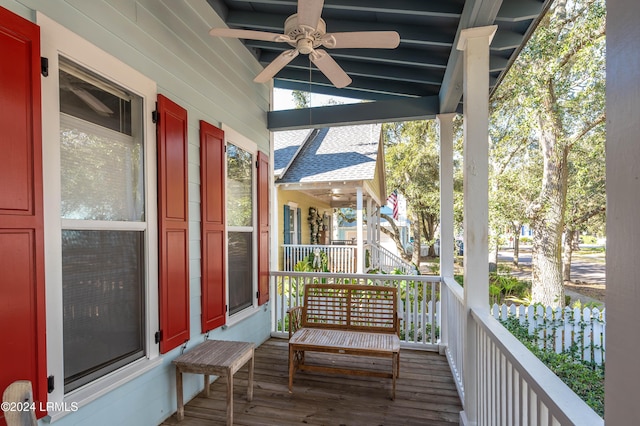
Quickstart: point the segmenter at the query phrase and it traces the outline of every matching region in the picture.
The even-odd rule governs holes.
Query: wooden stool
[[[177,409],[177,418],[180,422],[184,417],[184,407],[182,373],[205,374],[204,382],[205,394],[208,398],[210,393],[209,386],[209,374],[227,378],[227,425],[233,425],[233,375],[249,360],[249,374],[247,393],[247,400],[251,402],[253,395],[254,343],[229,341],[206,340],[205,342],[197,346],[188,352],[177,357],[173,362],[176,367]]]

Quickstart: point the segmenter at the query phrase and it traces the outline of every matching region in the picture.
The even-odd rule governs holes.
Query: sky
[[[273,109],[276,110],[295,109],[295,105],[290,90],[274,88],[274,104]],[[340,103],[346,104],[360,102],[360,100],[355,100],[351,98],[346,98],[316,94],[312,94],[311,99],[311,106],[314,107],[328,105],[330,98]]]

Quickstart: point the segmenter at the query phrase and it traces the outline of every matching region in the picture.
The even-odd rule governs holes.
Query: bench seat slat
[[[304,328],[297,331],[292,337],[288,343],[296,348],[303,346],[306,348],[325,348],[343,349],[347,348],[364,351],[387,353],[399,352],[400,348],[400,342],[398,336],[394,334],[341,330],[314,328]]]

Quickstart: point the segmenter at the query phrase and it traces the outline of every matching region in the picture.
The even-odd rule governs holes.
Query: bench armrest
[[[299,329],[301,328],[302,324],[302,317],[304,313],[304,306],[297,306],[287,310],[288,315],[289,319],[289,338]]]

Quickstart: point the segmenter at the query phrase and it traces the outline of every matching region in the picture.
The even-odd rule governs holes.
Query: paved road
[[[585,260],[585,256],[579,259],[575,259],[572,261],[571,272],[571,280],[575,282],[577,281],[596,284],[606,284],[605,263],[589,262]],[[531,265],[531,254],[530,250],[526,249],[520,251],[519,258],[519,264],[524,265]],[[500,251],[499,252],[499,261],[511,262],[513,259],[513,250],[509,249],[505,249]]]

